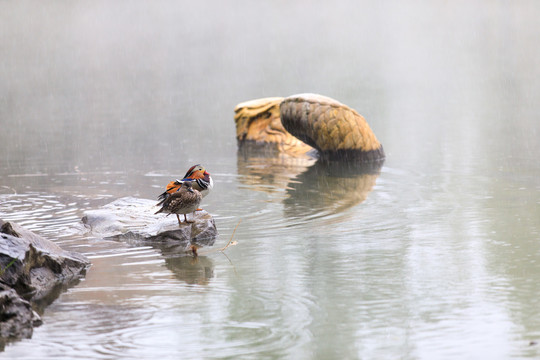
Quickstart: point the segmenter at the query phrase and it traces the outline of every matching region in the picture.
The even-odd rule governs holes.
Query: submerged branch
[[[230,246],[233,246],[237,244],[237,243],[235,240],[233,243],[233,237],[237,229],[241,222],[241,219],[240,219],[233,231],[231,235],[231,237],[229,241],[226,246],[218,250],[222,252],[225,250]]]
[[[234,235],[237,229],[241,222],[241,219],[240,219],[233,231],[230,238],[228,242],[223,248],[210,250],[200,253],[198,253],[196,248],[192,245],[188,251],[192,253],[194,257],[196,257],[200,254],[201,254],[205,255],[213,252],[218,251],[224,254],[225,255],[224,251],[231,246],[234,246],[238,244],[238,242],[233,240]]]

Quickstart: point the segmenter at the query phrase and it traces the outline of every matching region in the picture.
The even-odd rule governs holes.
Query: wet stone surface
[[[52,242],[22,227],[17,224],[0,220],[0,347],[3,348],[5,342],[32,337],[33,327],[41,324],[41,320],[35,310],[41,311],[58,297],[62,291],[78,282],[85,275],[90,262],[84,255],[64,250]]]
[[[27,301],[20,297],[15,290],[0,284],[0,349],[4,348],[6,341],[24,338],[31,338],[34,326],[38,326],[42,323],[39,315],[32,309],[32,305]]]
[[[183,215],[179,215],[182,223],[178,224],[176,215],[154,214],[159,208],[155,206],[155,200],[126,197],[114,201],[99,209],[86,211],[81,221],[95,236],[134,243],[145,242],[157,243],[180,250],[189,250],[192,245],[197,247],[212,246],[218,234],[214,219],[210,214],[203,210],[187,215],[189,223],[185,223]]]

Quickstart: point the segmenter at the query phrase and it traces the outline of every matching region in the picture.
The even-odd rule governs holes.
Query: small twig
[[[0,186],[3,188],[11,190],[13,193],[13,194],[17,194],[17,192],[14,188],[7,186]]]
[[[235,245],[237,242],[232,243],[233,237],[237,229],[241,222],[241,219],[240,219],[233,231],[231,235],[230,239],[226,246],[218,250],[222,252],[230,246],[233,245]]]
[[[233,239],[233,237],[241,221],[242,220],[240,220],[234,229],[229,241],[226,245],[225,247],[218,249],[214,249],[202,252],[199,252],[198,255],[204,255],[218,251],[224,254],[224,250],[231,246],[237,245],[237,243],[236,241],[232,241]]]
[[[236,276],[237,274],[238,276],[238,274],[234,265],[230,258],[229,258],[225,252],[221,251],[222,254],[224,255],[231,265]]]

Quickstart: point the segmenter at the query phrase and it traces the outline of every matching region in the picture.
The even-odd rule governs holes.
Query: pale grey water
[[[533,1],[340,2],[336,4],[302,1],[249,2],[97,1],[1,1],[0,12],[0,218],[16,221],[65,247],[85,253],[94,263],[83,281],[60,296],[43,314],[44,324],[28,339],[8,345],[0,357],[18,359],[278,358],[299,359],[444,358],[499,359],[540,357],[540,242],[540,46],[540,3]],[[385,148],[388,157],[379,176],[346,166],[328,167],[298,160],[237,154],[232,110],[237,103],[260,97],[290,95],[314,91],[337,99],[363,113]],[[241,219],[235,238],[239,243],[224,254],[213,252],[194,260],[165,252],[157,246],[136,246],[82,235],[76,225],[85,211],[126,195],[154,199],[168,181],[180,176],[194,163],[203,163],[215,179],[216,187],[202,206],[214,215],[221,235],[214,247],[224,246]]]

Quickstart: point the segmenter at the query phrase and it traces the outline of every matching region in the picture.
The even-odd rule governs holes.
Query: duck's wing
[[[158,202],[157,206],[161,205],[170,195],[176,192],[180,189],[181,186],[183,181],[176,179],[178,180],[170,181],[166,188],[166,191],[159,195],[158,198],[159,202]]]

